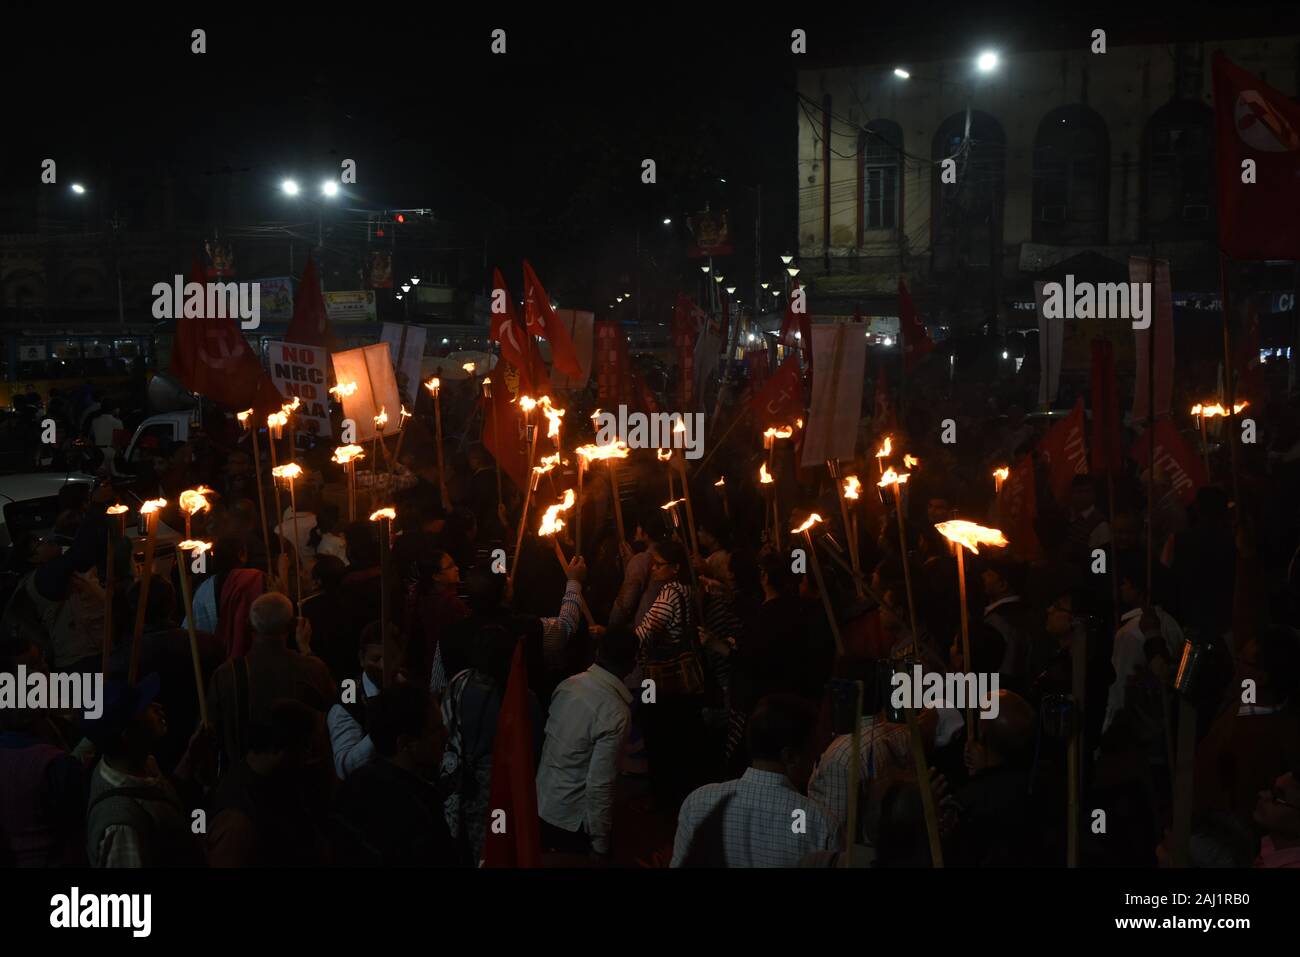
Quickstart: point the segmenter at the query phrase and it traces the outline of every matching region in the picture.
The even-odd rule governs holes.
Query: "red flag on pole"
[[[908,372],[926,355],[934,349],[934,344],[916,311],[910,292],[904,280],[900,278],[898,284],[900,337],[904,355],[904,368]]]
[[[524,259],[523,268],[525,289],[524,310],[525,326],[530,334],[544,337],[551,345],[553,367],[574,378],[581,378],[581,367],[574,344],[568,331],[553,309],[549,297],[528,261]]]
[[[1300,107],[1291,98],[1229,61],[1221,51],[1214,54],[1212,64],[1217,136],[1219,246],[1229,258],[1251,260],[1300,260],[1300,220],[1294,213],[1300,206]]]
[[[1068,502],[1070,484],[1075,474],[1088,474],[1088,458],[1084,434],[1085,424],[1084,400],[1080,397],[1069,415],[1050,429],[1044,436],[1037,449],[1049,466],[1049,484],[1054,498],[1063,505]]]
[[[490,330],[490,339],[501,344],[501,357],[520,372],[520,388],[525,394],[540,395],[550,393],[550,384],[542,358],[535,342],[519,321],[507,287],[499,268],[494,268]]]
[[[1113,342],[1105,339],[1093,339],[1091,343],[1091,393],[1092,403],[1091,470],[1095,475],[1120,471],[1122,459],[1118,390],[1116,379]]]
[[[332,351],[335,347],[316,265],[310,252],[294,297],[292,320],[286,332],[284,341],[293,343],[320,346]]]
[[[522,446],[523,412],[515,402],[508,385],[508,364],[504,361],[499,361],[491,374],[491,399],[479,398],[484,404],[483,445],[521,492],[525,489],[528,478],[528,462]],[[522,391],[522,377],[519,381]]]
[[[1160,504],[1171,498],[1176,498],[1185,506],[1191,505],[1195,499],[1197,491],[1208,483],[1202,461],[1187,445],[1169,418],[1163,418],[1155,423],[1155,437],[1154,460],[1156,464],[1158,480],[1161,476],[1169,483]],[[1130,457],[1137,463],[1145,484],[1149,458],[1148,439],[1145,431],[1135,442],[1130,451]]]
[[[793,425],[795,419],[802,417],[805,405],[804,394],[797,357],[791,353],[783,362],[776,372],[766,382],[761,390],[754,397],[751,405],[757,425],[761,428],[777,425]]]
[[[488,803],[489,813],[499,809],[505,812],[504,828],[499,829],[489,820],[483,850],[485,867],[541,867],[541,842],[534,765],[533,732],[529,710],[524,644],[522,640],[515,645],[511,668],[496,725]]]
[[[1040,557],[1041,550],[1034,525],[1037,513],[1035,460],[1032,452],[1023,457],[1011,471],[1002,486],[995,503],[996,523],[1011,543],[1010,548],[1013,555],[1021,561],[1033,561]]]
[[[183,386],[209,400],[234,409],[253,407],[257,416],[279,408],[283,400],[233,318],[207,317],[205,302],[198,316],[176,315],[175,335],[170,367],[172,373]],[[205,288],[203,267],[196,255],[193,262],[191,282]]]
[[[631,368],[626,336],[617,320],[596,320],[594,327],[595,368],[597,385],[597,400],[601,405],[628,404],[631,394]]]

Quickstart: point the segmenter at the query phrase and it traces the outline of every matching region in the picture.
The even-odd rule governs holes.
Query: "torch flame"
[[[291,462],[284,465],[278,466],[272,469],[273,477],[292,480],[298,477],[302,474],[302,468],[296,463]]]
[[[546,509],[538,533],[541,537],[555,534],[565,525],[564,521],[558,517],[560,513],[568,510],[574,506],[576,498],[573,489],[567,489],[563,494],[563,502],[551,505]]]
[[[810,514],[803,524],[797,528],[790,530],[796,534],[806,532],[815,525],[823,521],[820,515],[814,512]]]
[[[897,484],[897,485],[906,484],[910,476],[910,473],[898,473],[891,467],[886,469],[877,485],[882,488]]]
[[[684,434],[687,430],[684,419],[678,417],[672,430],[673,434]]]
[[[548,421],[548,426],[547,437],[558,440],[560,435],[561,420],[567,410],[552,407],[549,398],[544,396],[541,401],[543,408],[543,412]]]
[[[379,521],[382,519],[395,520],[396,514],[394,507],[385,507],[373,512],[370,516],[370,521]]]
[[[176,549],[183,551],[189,551],[196,555],[206,551],[212,548],[212,543],[199,540],[187,540],[179,542]]]
[[[251,408],[244,411],[237,413],[236,417],[240,424],[246,426],[249,419],[253,413],[253,409]]]
[[[531,413],[538,403],[532,397],[525,395],[520,395],[516,401],[526,414]]]
[[[656,450],[657,459],[662,462],[666,462],[672,459],[672,450],[660,448]]]
[[[293,401],[282,405],[281,410],[286,413],[296,412],[300,408],[301,404],[300,397],[294,396]]]
[[[627,445],[620,439],[612,443],[604,445],[585,445],[576,449],[576,453],[584,458],[588,463],[601,460],[626,459],[630,453]]]
[[[886,458],[892,454],[892,436],[886,436],[882,444],[874,456],[879,459]]]
[[[382,406],[378,414],[374,416],[374,422],[377,428],[378,428],[382,431],[388,420],[388,416],[386,412],[386,407]]]
[[[1002,481],[1006,481],[1009,477],[1010,472],[1009,467],[1004,466],[993,470],[993,477]]]
[[[425,388],[432,394],[436,395],[441,387],[440,378],[436,377],[432,377],[431,379],[424,383]]]
[[[788,426],[773,427],[766,430],[763,434],[765,439],[771,440],[774,439],[790,439],[793,435],[793,426]]]
[[[725,476],[721,476],[718,481],[714,483],[714,487],[718,487],[720,488],[725,487]]]
[[[341,399],[355,394],[358,388],[358,384],[354,381],[344,383],[340,382],[334,387],[328,390],[331,393],[335,394]]]
[[[126,505],[120,504],[116,504],[108,507],[106,510],[106,514],[111,515],[119,515],[124,514],[130,510]]]
[[[801,429],[804,427],[804,422],[802,418],[797,418],[796,423],[797,427]]]
[[[682,499],[673,499],[660,506],[661,509],[666,511],[674,508],[685,501],[683,497]]]
[[[400,420],[408,417],[412,417],[412,415],[409,411],[405,409],[404,405],[401,405],[399,414],[401,418]]]
[[[286,412],[282,410],[281,411],[268,414],[267,419],[267,424],[268,428],[281,428],[288,424],[288,416]]]
[[[1010,543],[999,529],[985,527],[965,520],[954,520],[935,524],[935,528],[950,541],[966,547],[974,554],[978,554],[978,545],[1006,546]]]
[[[462,368],[463,368],[465,372],[471,376],[473,376],[476,369],[476,364],[471,361],[463,364]]]
[[[165,507],[168,502],[164,499],[160,498],[145,501],[141,506],[140,511],[141,515],[149,515]]]
[[[916,457],[909,454],[904,454],[904,464],[906,468],[910,469],[919,464],[919,459]]]
[[[195,489],[188,489],[181,492],[178,499],[180,508],[192,515],[209,509],[210,505],[205,496],[214,492],[205,486],[201,486]]]
[[[1220,403],[1216,403],[1211,405],[1204,405],[1198,404],[1192,407],[1191,414],[1195,415],[1199,415],[1205,418],[1222,417],[1228,415],[1227,409]],[[1234,403],[1233,410],[1233,414],[1238,413],[1248,406],[1248,401],[1243,401],[1239,403]]]
[[[358,445],[352,444],[350,445],[336,447],[332,459],[336,463],[342,465],[346,465],[356,459],[364,457],[364,451],[362,447]]]
[[[850,475],[845,478],[844,483],[844,498],[855,501],[859,499],[861,485],[860,481],[856,475]]]
[[[760,480],[760,484],[771,484],[775,481],[772,476],[768,471],[766,467],[766,463],[761,463],[759,474]]]
[[[555,468],[560,462],[560,453],[556,452],[554,455],[542,457],[538,466],[534,466],[533,471],[539,476],[545,474]]]
[[[591,415],[590,417],[593,423],[597,423],[599,419],[602,414],[602,410],[598,407]]]

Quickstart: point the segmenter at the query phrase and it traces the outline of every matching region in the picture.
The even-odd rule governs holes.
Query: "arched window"
[[[1109,144],[1105,123],[1096,112],[1083,105],[1070,105],[1051,111],[1041,121],[1036,135],[1033,162],[1032,235],[1034,242],[1061,244],[1104,244],[1107,240],[1109,165]]]
[[[866,230],[892,230],[901,227],[902,135],[900,124],[887,120],[877,120],[868,124],[860,136],[859,151],[862,163],[861,176],[861,194],[862,202],[861,223]]]
[[[1144,240],[1212,238],[1214,231],[1213,198],[1213,115],[1208,106],[1192,101],[1174,101],[1157,110],[1148,120],[1143,138],[1142,215],[1141,230]]]
[[[941,124],[934,137],[932,154],[935,164],[932,179],[933,210],[932,229],[933,268],[940,272],[988,267],[1000,259],[1004,190],[1005,136],[999,123],[990,115],[975,110],[970,115],[969,137],[966,132],[967,115],[964,111],[950,116]],[[943,163],[946,158],[954,161],[955,182],[945,182]]]

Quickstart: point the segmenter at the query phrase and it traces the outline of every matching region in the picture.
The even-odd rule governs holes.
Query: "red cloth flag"
[[[626,336],[617,320],[596,320],[594,326],[595,367],[597,386],[597,400],[602,405],[628,404],[631,393],[631,368]]]
[[[1040,557],[1041,549],[1034,526],[1037,514],[1036,491],[1036,469],[1032,452],[1023,457],[1012,470],[1004,482],[995,503],[995,522],[1010,542],[1011,553],[1020,561],[1032,561]]]
[[[1088,474],[1088,458],[1084,434],[1086,424],[1083,399],[1080,397],[1069,415],[1047,431],[1038,447],[1039,455],[1047,462],[1049,469],[1049,485],[1055,500],[1063,505],[1068,503],[1070,485],[1075,474]]]
[[[484,405],[484,418],[482,436],[483,445],[521,492],[525,489],[528,478],[528,462],[523,447],[523,414],[508,386],[507,364],[502,361],[497,363],[491,374],[491,400],[481,395],[480,400]],[[522,377],[519,385],[522,392]]]
[[[524,394],[537,396],[550,393],[551,389],[545,366],[535,342],[519,321],[508,289],[499,268],[494,268],[493,281],[493,301],[503,298],[505,312],[492,312],[490,322],[490,340],[500,343],[502,358],[520,372],[520,388]]]
[[[1169,498],[1177,498],[1185,507],[1193,504],[1198,490],[1207,484],[1207,478],[1201,458],[1190,449],[1170,419],[1164,418],[1155,423],[1155,444],[1154,455],[1157,471],[1157,486],[1168,483],[1161,498],[1160,504],[1165,504]],[[1149,459],[1149,441],[1145,431],[1135,442],[1130,451],[1130,456],[1137,464],[1145,482]]]
[[[678,356],[678,400],[682,411],[694,409],[696,404],[695,385],[695,360],[694,353],[698,330],[696,323],[696,310],[693,302],[689,298],[679,294],[674,308],[670,334]]]
[[[803,417],[805,406],[804,392],[797,357],[792,354],[787,356],[778,369],[766,382],[763,387],[753,398],[751,407],[759,429],[780,425],[793,425],[796,419]]]
[[[321,289],[321,285],[314,258],[309,254],[294,299],[292,320],[286,332],[284,341],[299,344],[319,346],[333,352],[335,345]]]
[[[1095,475],[1120,471],[1122,462],[1118,387],[1116,379],[1113,342],[1105,339],[1093,339],[1091,343],[1091,393],[1092,403],[1091,470]]]
[[[812,368],[811,335],[811,319],[806,307],[806,292],[804,298],[804,310],[796,313],[794,309],[797,291],[801,289],[800,283],[796,280],[792,284],[791,294],[788,300],[779,336],[779,342],[788,349],[799,349],[804,352],[810,373]]]
[[[575,378],[581,378],[581,367],[574,344],[568,330],[552,308],[549,296],[543,287],[528,261],[524,260],[523,266],[524,282],[524,315],[526,328],[530,334],[543,337],[551,343],[552,365],[566,375]]]
[[[175,336],[170,365],[171,372],[184,387],[211,401],[239,410],[252,406],[257,417],[279,408],[284,401],[233,318],[185,317],[179,314],[175,321]],[[192,282],[204,285],[203,268],[196,255],[192,269]]]
[[[488,807],[489,819],[483,850],[485,867],[541,867],[541,844],[534,765],[533,732],[529,710],[524,644],[521,639],[515,646],[510,672],[498,717],[493,748]],[[505,812],[504,833],[498,833],[492,818],[497,809]]]
[[[1232,63],[1220,52],[1214,54],[1212,66],[1217,138],[1219,246],[1229,258],[1251,260],[1300,260],[1300,219],[1294,213],[1300,206],[1300,107],[1285,94]],[[1254,161],[1254,182],[1243,183],[1243,162]]]
[[[934,349],[934,344],[916,311],[912,298],[905,282],[900,278],[898,284],[900,337],[904,355],[904,368],[908,372],[926,355]]]

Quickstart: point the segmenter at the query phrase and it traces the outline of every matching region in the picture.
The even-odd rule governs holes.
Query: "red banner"
[[[995,504],[995,522],[1010,542],[1009,550],[1014,557],[1022,561],[1032,561],[1040,557],[1041,551],[1034,525],[1037,514],[1036,493],[1036,476],[1034,456],[1030,453],[1023,457],[1004,482]]]
[[[775,425],[793,425],[795,419],[803,417],[805,404],[803,387],[797,357],[792,354],[787,357],[776,372],[768,380],[751,402],[756,423],[761,430]]]
[[[1038,454],[1049,466],[1049,484],[1053,495],[1058,503],[1064,504],[1068,502],[1070,484],[1076,474],[1088,474],[1088,457],[1085,440],[1085,416],[1083,399],[1079,398],[1070,414],[1054,426],[1045,434],[1038,447]]]
[[[546,339],[551,345],[552,367],[573,378],[581,378],[581,367],[573,341],[567,329],[552,307],[549,296],[529,263],[526,259],[523,264],[524,286],[524,317],[525,327],[529,333]]]
[[[693,410],[697,404],[695,390],[695,358],[694,353],[698,330],[696,320],[696,309],[693,302],[687,297],[679,295],[674,308],[670,334],[678,358],[678,400],[681,411]]]
[[[551,389],[545,366],[535,341],[527,333],[518,318],[503,276],[498,267],[493,273],[493,290],[492,301],[504,301],[504,312],[491,312],[490,325],[490,340],[500,343],[502,359],[519,370],[521,387],[525,394],[537,396],[551,393]]]
[[[1161,505],[1176,497],[1185,507],[1192,504],[1199,489],[1208,483],[1202,460],[1192,451],[1169,419],[1159,419],[1155,424],[1154,458],[1156,466],[1156,486],[1168,484],[1161,498]],[[1134,443],[1129,456],[1137,463],[1145,481],[1149,460],[1149,438],[1145,432]]]
[[[901,277],[898,284],[899,312],[899,333],[904,356],[905,370],[909,371],[925,356],[934,349],[934,344],[916,310],[909,289]]]
[[[602,405],[627,404],[631,393],[631,369],[626,336],[617,320],[595,320],[595,364],[598,402]]]
[[[512,383],[518,386],[521,382],[517,370],[502,359],[491,372],[491,400],[484,397],[480,399],[484,404],[483,445],[521,492],[526,488],[528,468],[527,459],[523,449],[523,417],[519,406],[514,401],[518,393],[510,389]]]
[[[1295,214],[1300,205],[1300,107],[1285,94],[1230,62],[1220,51],[1215,53],[1212,67],[1217,136],[1219,246],[1232,259],[1259,260],[1300,260],[1300,219]],[[1249,174],[1243,167],[1249,160],[1252,165]]]

